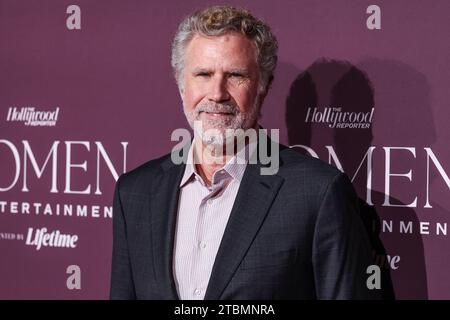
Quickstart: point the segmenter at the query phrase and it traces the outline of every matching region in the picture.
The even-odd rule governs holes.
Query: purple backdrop
[[[75,1],[0,1],[0,299],[100,299],[108,297],[111,253],[111,204],[116,175],[168,152],[175,143],[170,141],[171,131],[186,125],[178,93],[170,68],[170,43],[180,19],[195,10],[217,2],[213,1]],[[390,272],[397,298],[450,299],[450,248],[447,225],[450,221],[449,111],[450,91],[450,42],[449,1],[368,1],[362,0],[312,1],[230,1],[226,3],[246,8],[270,24],[279,41],[279,64],[272,90],[263,107],[263,127],[280,129],[281,142],[339,167],[352,178],[361,199],[368,203],[362,213],[378,235],[389,257],[378,252],[374,259]],[[326,112],[330,114],[368,114],[366,128],[334,128],[327,123]],[[381,29],[370,30],[367,25],[375,13],[366,11],[371,4],[379,5]],[[58,239],[56,230],[73,241],[73,247],[65,248],[47,245]],[[55,237],[38,249],[35,238],[43,229]],[[81,288],[73,288],[74,274],[68,267],[79,266]],[[45,122],[26,123],[32,114]],[[70,7],[73,3],[79,7],[80,15]],[[81,29],[70,29],[79,22]]]

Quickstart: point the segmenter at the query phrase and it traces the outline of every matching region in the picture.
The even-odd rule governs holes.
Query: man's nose
[[[227,88],[227,80],[225,76],[219,75],[212,79],[211,87],[210,90],[209,97],[208,97],[210,101],[219,102],[227,101],[230,99],[230,95]]]

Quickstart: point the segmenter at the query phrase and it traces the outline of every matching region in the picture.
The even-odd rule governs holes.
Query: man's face
[[[237,33],[229,33],[224,35],[212,37],[205,37],[197,35],[191,40],[186,49],[184,71],[182,76],[183,86],[181,92],[185,113],[189,124],[193,127],[194,121],[201,121],[203,132],[210,129],[216,129],[220,134],[215,134],[203,137],[203,141],[208,144],[222,144],[226,129],[246,129],[255,127],[259,112],[259,107],[262,101],[258,101],[258,87],[259,75],[256,60],[256,50],[253,43],[244,36]]]

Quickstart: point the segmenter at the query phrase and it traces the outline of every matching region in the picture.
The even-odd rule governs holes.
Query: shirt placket
[[[207,187],[201,183],[198,183],[202,189],[202,194],[205,194],[200,204],[198,213],[193,246],[194,253],[191,273],[193,281],[191,291],[193,300],[199,300],[203,299],[208,285],[209,277],[205,277],[205,275],[209,270],[202,269],[201,266],[205,266],[209,265],[207,260],[212,258],[211,256],[214,249],[209,242],[210,237],[210,233],[214,228],[210,225],[208,225],[207,220],[211,221],[210,217],[221,214],[216,209],[218,200],[216,197],[222,190],[224,186],[224,181],[220,181],[217,186],[210,188]]]

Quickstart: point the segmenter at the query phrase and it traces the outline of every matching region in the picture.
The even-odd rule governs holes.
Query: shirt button
[[[207,200],[207,204],[210,205],[212,205],[212,199],[208,199],[210,200]]]
[[[206,243],[204,242],[200,242],[200,248],[205,249],[206,247]]]
[[[195,297],[196,296],[200,296],[201,292],[201,290],[199,289],[195,289],[194,292]]]

